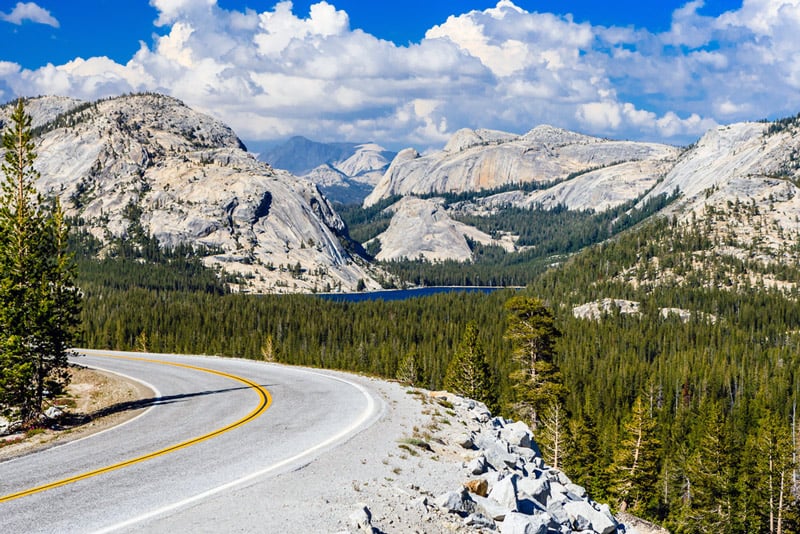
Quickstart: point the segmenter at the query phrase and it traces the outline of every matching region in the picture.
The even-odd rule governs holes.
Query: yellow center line
[[[149,460],[193,445],[207,440],[242,426],[256,418],[269,408],[272,402],[272,398],[269,392],[263,387],[247,379],[231,374],[211,369],[186,364],[136,357],[104,355],[102,357],[140,361],[180,367],[208,373],[224,377],[244,384],[258,392],[261,399],[258,407],[244,417],[226,426],[205,434],[156,451],[148,454],[57,481],[15,493],[0,497],[0,503],[9,501],[63,486]]]

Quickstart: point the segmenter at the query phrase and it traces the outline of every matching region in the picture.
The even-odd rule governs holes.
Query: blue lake
[[[355,293],[331,293],[317,294],[318,297],[328,300],[343,302],[357,302],[382,299],[386,301],[401,300],[418,297],[424,297],[440,293],[460,292],[471,293],[479,292],[487,294],[498,290],[509,289],[517,289],[519,288],[460,286],[435,286],[400,290],[390,290]]]

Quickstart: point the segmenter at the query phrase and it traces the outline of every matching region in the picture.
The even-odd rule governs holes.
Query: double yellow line
[[[247,379],[231,374],[211,369],[184,364],[136,357],[103,355],[103,357],[141,361],[191,369],[224,377],[244,384],[256,391],[260,397],[259,405],[251,412],[244,417],[226,426],[205,434],[151,453],[81,474],[19,492],[0,497],[0,503],[9,501],[63,486],[82,480],[120,469],[180,450],[220,435],[244,425],[258,417],[271,406],[272,400],[270,393],[263,387]]]

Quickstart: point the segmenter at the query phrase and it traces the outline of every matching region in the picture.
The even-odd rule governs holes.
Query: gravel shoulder
[[[366,505],[371,515],[371,532],[443,534],[480,531],[464,525],[463,519],[434,506],[435,497],[461,486],[466,481],[464,463],[475,453],[457,445],[454,436],[464,434],[467,426],[434,393],[387,381],[332,371],[320,371],[363,385],[383,403],[384,411],[376,422],[344,443],[290,472],[258,480],[135,527],[130,532],[143,528],[152,533],[168,533],[209,528],[199,517],[218,517],[228,532],[279,532],[286,534],[367,532],[354,526],[353,517]]]
[[[467,451],[453,444],[450,435],[464,432],[466,426],[428,391],[403,386],[397,383],[351,376],[349,380],[360,381],[379,394],[384,402],[385,412],[379,421],[346,443],[297,471],[280,476],[262,485],[272,501],[266,532],[283,525],[282,532],[356,532],[351,516],[357,515],[365,504],[371,515],[371,525],[378,533],[423,533],[432,534],[475,531],[464,526],[461,518],[433,506],[435,497],[462,485],[465,480],[463,465]]]
[[[108,372],[74,365],[70,369],[72,378],[66,394],[57,400],[56,405],[62,406],[65,414],[52,428],[43,428],[25,433],[17,433],[0,437],[0,462],[89,436],[125,422],[137,416],[147,408],[140,402],[154,397],[155,393],[149,388],[140,382]]]

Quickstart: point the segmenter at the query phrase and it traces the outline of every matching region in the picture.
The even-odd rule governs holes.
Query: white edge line
[[[33,451],[31,454],[38,452],[51,451],[75,444],[83,441],[123,427],[135,421],[144,416],[154,409],[156,405],[151,405],[146,410],[134,417],[121,423],[83,437],[58,444],[40,451]],[[145,381],[120,372],[114,371],[95,365],[91,365],[84,362],[77,362],[84,366],[97,370],[101,370],[136,382],[152,390],[155,398],[162,397],[161,392],[153,385]],[[0,464],[8,464],[26,458],[30,454],[26,454],[3,461],[0,461]],[[86,356],[95,356],[90,354]]]
[[[345,383],[359,390],[367,399],[367,408],[356,422],[332,437],[300,453],[245,476],[203,492],[188,498],[94,532],[94,534],[107,534],[137,524],[202,500],[245,483],[292,464],[325,448],[341,440],[356,431],[370,419],[384,413],[385,405],[382,400],[380,412],[376,410],[376,402],[373,396],[361,385],[342,378],[325,373],[307,370],[302,371]]]

